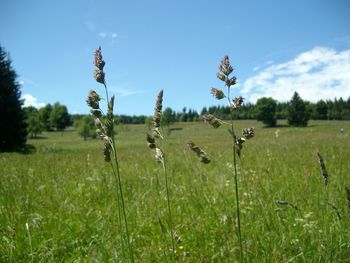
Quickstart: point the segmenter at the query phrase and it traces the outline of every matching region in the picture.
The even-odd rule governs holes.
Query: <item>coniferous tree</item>
[[[296,126],[307,126],[310,116],[310,114],[307,108],[306,104],[301,98],[297,92],[295,92],[288,106],[288,121],[289,125]]]
[[[0,114],[1,112],[0,121],[0,151],[10,151],[19,150],[23,148],[26,142],[27,131],[26,130],[25,114],[22,108],[23,100],[20,99],[21,95],[19,83],[16,81],[17,75],[11,65],[11,61],[6,51],[0,45]]]
[[[256,106],[256,111],[257,121],[261,121],[265,124],[270,127],[276,126],[277,119],[276,116],[276,112],[277,102],[272,98],[263,97],[263,98],[258,99]]]

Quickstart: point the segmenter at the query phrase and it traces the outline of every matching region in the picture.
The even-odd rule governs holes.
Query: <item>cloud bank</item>
[[[21,97],[21,99],[24,99],[24,103],[23,107],[34,106],[32,107],[39,108],[43,107],[47,104],[46,103],[38,102],[38,100],[36,98],[29,94],[23,94]]]
[[[295,58],[287,62],[279,64],[274,64],[260,71],[255,67],[256,74],[243,82],[241,93],[247,100],[254,103],[261,97],[271,97],[279,101],[289,101],[296,90],[304,100],[315,102],[321,100],[338,98],[342,97],[346,100],[350,95],[350,49],[342,51],[336,51],[335,49],[324,47],[316,47],[308,51],[300,54]]]

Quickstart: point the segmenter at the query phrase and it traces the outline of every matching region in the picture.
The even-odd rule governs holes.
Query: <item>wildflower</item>
[[[215,128],[217,128],[221,126],[221,121],[214,116],[210,114],[205,114],[207,115],[203,115],[202,118],[203,118],[205,122],[209,124]]]
[[[211,94],[217,99],[219,100],[225,98],[225,96],[224,92],[218,89],[213,87],[211,90]]]
[[[105,63],[105,62],[102,57],[101,48],[100,46],[97,50],[96,48],[94,59],[94,63],[97,68],[102,71],[104,67]]]

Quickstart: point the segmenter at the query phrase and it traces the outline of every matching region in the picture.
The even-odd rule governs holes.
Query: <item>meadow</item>
[[[350,262],[350,208],[344,186],[350,186],[350,121],[310,121],[307,128],[288,127],[283,121],[276,128],[264,128],[261,123],[253,121],[234,121],[235,131],[254,126],[256,130],[255,137],[245,143],[238,169],[242,232],[245,262]],[[37,149],[32,154],[0,153],[0,262],[121,262],[125,248],[121,248],[117,224],[114,184],[110,165],[103,160],[102,141],[92,139],[85,141],[73,130],[44,133],[41,138],[27,141]],[[226,128],[215,129],[203,123],[180,123],[172,125],[173,131],[165,137],[163,147],[168,163],[169,187],[174,227],[176,234],[176,262],[239,262],[239,246],[236,234],[234,185],[231,165],[232,159],[231,139]],[[154,161],[154,153],[147,148],[145,137],[148,128],[144,125],[118,125],[116,138],[130,234],[136,262],[169,262],[171,245],[167,234],[167,208],[161,166]],[[207,152],[212,161],[205,166],[185,145],[190,139]],[[322,154],[329,175],[327,187],[323,184],[322,175],[316,156],[317,150]],[[344,134],[339,133],[340,128],[344,128]]]

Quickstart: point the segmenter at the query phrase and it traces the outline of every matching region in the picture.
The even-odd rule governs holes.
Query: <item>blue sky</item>
[[[85,101],[88,92],[91,88],[103,94],[102,86],[95,82],[92,76],[94,68],[92,62],[95,48],[101,46],[105,62],[106,81],[111,92],[116,95],[115,111],[119,114],[141,114],[152,115],[156,96],[160,89],[164,89],[164,105],[180,112],[184,106],[200,111],[204,106],[221,104],[210,95],[211,86],[221,88],[222,84],[216,77],[217,68],[223,55],[229,56],[239,82],[233,91],[233,95],[243,95],[247,102],[254,102],[261,96],[271,96],[281,101],[288,101],[296,89],[304,99],[312,101],[337,97],[349,98],[350,91],[350,0],[326,0],[262,1],[258,0],[224,1],[157,0],[143,1],[47,0],[20,1],[16,0],[0,0],[0,44],[9,52],[22,87],[22,95],[28,104],[39,106],[58,101],[67,106],[70,113],[89,113]]]

